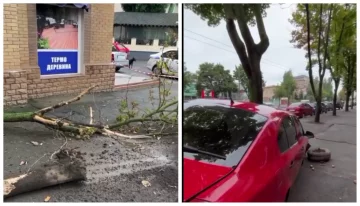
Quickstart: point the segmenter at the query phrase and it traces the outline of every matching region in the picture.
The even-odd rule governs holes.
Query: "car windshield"
[[[300,103],[293,103],[289,106],[292,107],[300,106],[302,104]]]
[[[203,151],[227,157],[225,160],[213,156],[196,153],[184,152],[184,157],[192,158],[206,162],[232,167],[237,165],[258,134],[261,130],[267,120],[267,117],[249,111],[222,105],[205,105],[207,106],[191,105],[191,100],[190,103],[185,103],[184,106],[183,133],[183,142],[184,146],[189,146]]]

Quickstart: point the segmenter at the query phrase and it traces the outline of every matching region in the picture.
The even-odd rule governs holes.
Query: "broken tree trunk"
[[[4,180],[4,198],[6,198],[23,193],[40,189],[47,187],[74,181],[81,181],[86,179],[86,169],[82,161],[76,160],[74,161],[62,161],[61,163],[55,162],[41,165],[32,171],[15,177],[8,178]]]

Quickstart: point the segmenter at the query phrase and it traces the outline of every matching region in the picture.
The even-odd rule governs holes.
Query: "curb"
[[[151,86],[160,84],[158,80],[150,80],[150,81],[135,83],[123,85],[116,85],[113,87],[113,91],[123,90],[130,89],[134,89],[145,88]]]
[[[154,73],[140,71],[136,69],[126,67],[130,70],[132,70],[136,72],[144,74],[149,76],[153,76],[157,77],[156,76],[165,78],[174,79],[178,80],[178,77],[177,76],[163,75],[158,75],[152,74]]]

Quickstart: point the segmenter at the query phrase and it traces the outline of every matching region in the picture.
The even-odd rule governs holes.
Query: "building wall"
[[[121,4],[114,4],[114,12],[122,12],[124,11],[121,6]],[[178,13],[178,4],[174,4],[175,8],[174,8],[172,13]],[[169,3],[168,6],[166,10],[166,13],[169,13],[170,5]]]
[[[307,93],[307,90],[309,86],[309,77],[303,75],[301,76],[295,77],[296,85],[296,90],[295,92],[299,95],[301,91],[302,91],[304,95]]]
[[[273,98],[274,94],[274,89],[275,91],[276,86],[266,86],[268,87],[264,87],[263,90],[263,100],[265,101],[269,101]]]
[[[36,8],[36,4],[4,4],[4,73],[4,104],[7,105],[21,104],[26,103],[28,99],[62,94],[77,93],[94,84],[99,86],[93,91],[110,91],[113,89],[115,78],[114,72],[115,68],[111,63],[111,47],[103,45],[109,45],[112,41],[114,4],[92,4],[90,10],[84,14],[84,68],[80,74],[71,75],[59,77],[45,78],[40,76],[40,69],[37,62],[37,39]]]

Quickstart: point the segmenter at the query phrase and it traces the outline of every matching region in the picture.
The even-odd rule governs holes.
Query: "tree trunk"
[[[336,109],[337,97],[337,93],[340,81],[340,79],[338,80],[334,80],[335,84],[334,94],[333,99],[333,116],[336,116],[337,108]]]
[[[19,194],[40,189],[47,187],[65,183],[75,181],[81,181],[86,179],[86,169],[82,162],[77,160],[73,161],[70,161],[58,163],[46,164],[41,165],[32,171],[22,175],[15,177],[4,179],[4,198],[10,197]]]
[[[352,91],[351,99],[352,97],[351,104],[351,109],[353,109],[354,103],[354,91]]]
[[[347,91],[346,94],[346,100],[345,111],[348,112],[349,110],[349,104],[351,93]]]

